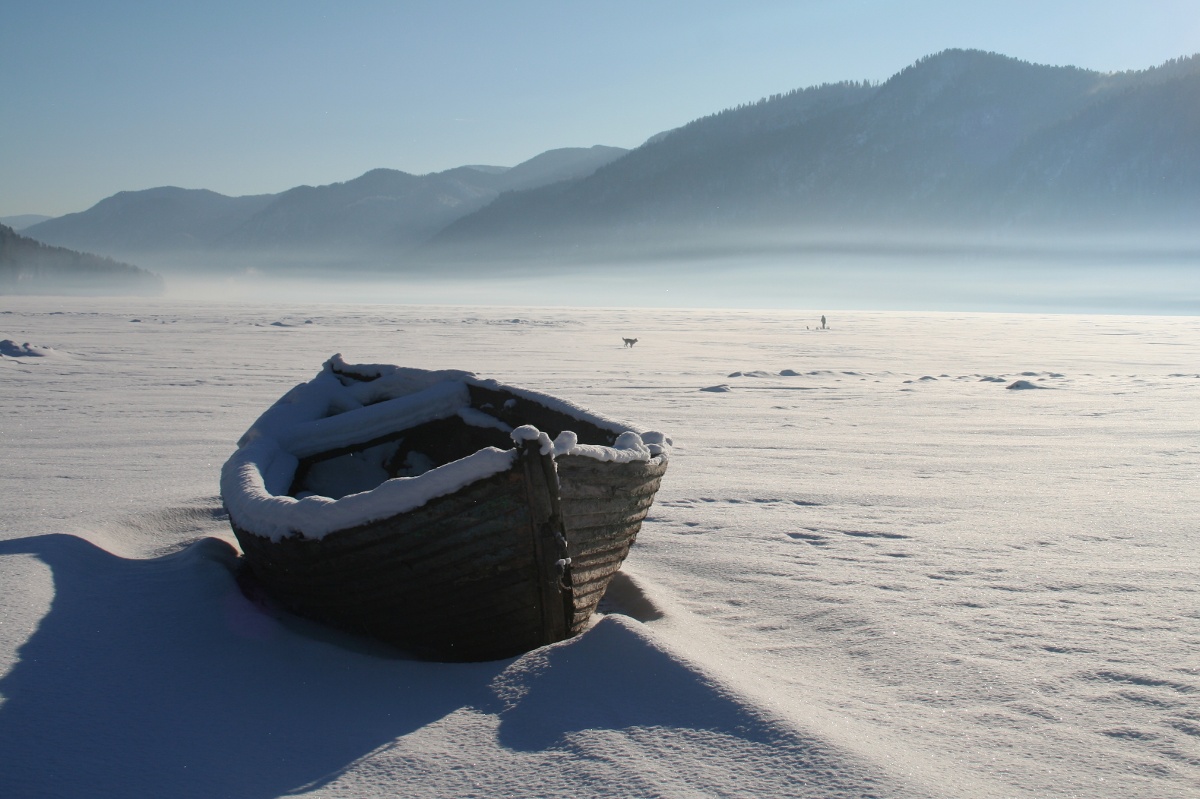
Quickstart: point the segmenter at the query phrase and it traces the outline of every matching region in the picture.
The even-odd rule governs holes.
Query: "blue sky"
[[[1200,9],[1195,0],[1089,1],[857,0],[610,2],[407,2],[290,0],[178,2],[43,0],[7,3],[0,26],[0,215],[77,212],[120,190],[175,185],[241,195],[347,180],[378,166],[421,174],[470,163],[513,165],[550,148],[599,144],[634,147],[655,133],[730,106],[791,89],[845,79],[882,81],[922,56],[953,47],[986,49],[1037,63],[1074,65],[1101,70],[1139,69],[1200,50]]]

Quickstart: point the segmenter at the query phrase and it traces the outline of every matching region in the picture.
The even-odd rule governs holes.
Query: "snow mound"
[[[758,740],[788,735],[786,730],[776,726],[741,696],[725,692],[697,665],[670,649],[644,625],[620,614],[603,617],[582,636],[526,653],[493,680],[491,687],[499,704],[500,742],[519,752],[566,746],[574,735],[593,729],[652,729],[675,728],[725,731],[743,739]],[[590,696],[622,698],[619,702],[579,702],[579,685],[587,685]]]
[[[1049,388],[1048,387],[1035,384],[1027,380],[1016,380],[1005,388],[1011,390],[1045,389]]]
[[[20,344],[10,339],[0,340],[0,356],[17,358],[20,357],[44,357],[50,355],[55,351],[52,348],[46,347],[35,346],[27,342]]]
[[[700,391],[718,393],[729,392],[733,389],[727,384],[720,384],[701,388]]]

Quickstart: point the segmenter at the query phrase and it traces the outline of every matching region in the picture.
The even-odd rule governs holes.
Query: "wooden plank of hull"
[[[570,626],[573,634],[582,631],[602,598],[614,574],[619,570],[647,515],[666,469],[666,460],[660,456],[649,461],[621,464],[597,461],[579,456],[561,456],[557,462],[562,508],[572,566],[573,604]]]
[[[409,513],[331,534],[320,540],[293,537],[276,543],[235,528],[255,577],[285,606],[297,613],[390,642],[431,658],[461,660],[492,659],[514,655],[569,635],[569,590],[564,590],[556,562],[566,554],[561,549],[561,521],[552,508],[542,455],[523,453],[514,469],[481,481],[452,496],[439,498]]]

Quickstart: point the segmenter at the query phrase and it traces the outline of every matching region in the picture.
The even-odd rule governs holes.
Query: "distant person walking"
[[[826,317],[823,314],[821,317],[821,329],[827,329]]]

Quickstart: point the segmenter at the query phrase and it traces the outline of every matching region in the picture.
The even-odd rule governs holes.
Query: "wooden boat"
[[[423,657],[442,660],[486,660],[512,656],[581,632],[634,541],[666,470],[670,443],[666,436],[610,420],[553,397],[455,371],[429,371],[382,365],[349,365],[334,355],[314,379],[289,391],[251,426],[222,470],[222,497],[252,577],[277,601],[295,613],[393,643]]]

